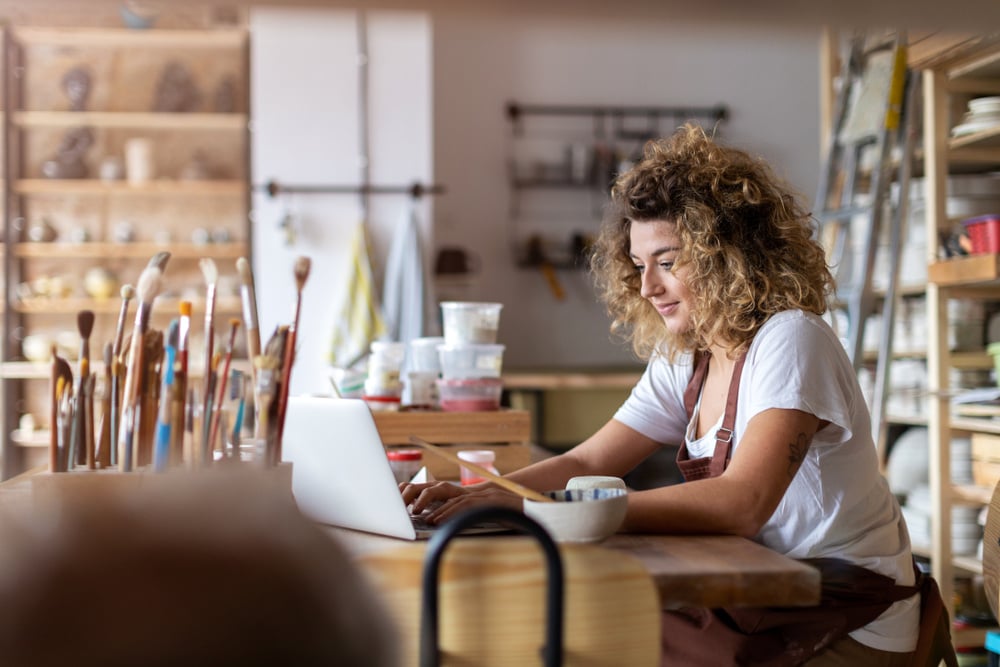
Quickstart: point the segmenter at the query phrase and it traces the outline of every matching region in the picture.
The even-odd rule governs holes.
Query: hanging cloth
[[[385,326],[378,305],[374,289],[365,223],[361,222],[357,226],[351,243],[349,272],[346,284],[347,288],[343,307],[334,324],[330,355],[330,361],[335,366],[348,367],[368,353],[371,342],[382,337],[385,332]]]
[[[424,256],[416,210],[415,200],[410,199],[394,234],[387,259],[382,297],[383,310],[388,338],[400,342],[408,342],[425,334],[425,316],[427,309],[429,283],[424,263]]]

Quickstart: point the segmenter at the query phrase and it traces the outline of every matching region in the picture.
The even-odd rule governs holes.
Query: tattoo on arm
[[[799,433],[795,441],[789,444],[788,463],[788,473],[790,478],[793,478],[796,472],[803,461],[808,450],[809,444],[809,438],[803,433]]]

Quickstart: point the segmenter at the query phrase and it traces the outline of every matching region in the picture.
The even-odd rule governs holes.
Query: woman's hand
[[[410,508],[411,514],[418,515],[426,511],[421,518],[432,524],[443,523],[450,518],[475,507],[508,507],[521,512],[522,506],[522,497],[488,483],[464,487],[447,482],[433,482],[418,484],[400,483],[400,490],[404,501]]]

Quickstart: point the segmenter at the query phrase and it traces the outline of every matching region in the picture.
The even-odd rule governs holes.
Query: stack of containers
[[[372,410],[397,410],[400,405],[403,386],[400,377],[401,369],[407,345],[401,343],[381,341],[371,342],[368,364],[368,375],[364,385],[363,398]]]
[[[502,389],[501,371],[504,346],[496,343],[502,304],[477,302],[441,302],[444,342],[438,346],[441,376],[437,381],[440,408],[445,411],[478,411],[495,410],[499,408]]]
[[[412,409],[434,409],[438,407],[438,395],[437,380],[440,376],[441,370],[438,348],[446,340],[442,337],[421,337],[413,339],[409,342],[408,352],[405,366],[406,370],[404,381],[403,404]]]

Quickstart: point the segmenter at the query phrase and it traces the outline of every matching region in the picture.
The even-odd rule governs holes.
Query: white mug
[[[151,140],[144,138],[133,138],[126,141],[124,146],[126,173],[128,182],[134,185],[148,182],[154,177],[153,152],[153,145]]]
[[[567,490],[579,489],[608,488],[616,488],[626,490],[625,482],[620,477],[610,476],[590,475],[592,476],[577,476],[569,479],[566,485]]]

